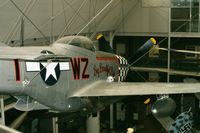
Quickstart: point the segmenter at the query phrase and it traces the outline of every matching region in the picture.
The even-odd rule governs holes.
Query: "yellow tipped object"
[[[101,34],[97,35],[96,39],[99,40],[103,35],[104,34]]]
[[[145,100],[144,103],[145,105],[146,103],[146,105],[150,103],[151,99],[149,98]]]
[[[155,45],[156,44],[156,40],[154,38],[150,38],[151,42]]]

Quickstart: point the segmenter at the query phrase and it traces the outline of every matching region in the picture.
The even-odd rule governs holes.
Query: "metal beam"
[[[10,127],[14,129],[16,129],[22,124],[28,113],[29,112],[25,112],[23,113],[12,123],[11,123]]]
[[[0,133],[22,133],[18,131],[10,128],[6,126],[0,124]]]

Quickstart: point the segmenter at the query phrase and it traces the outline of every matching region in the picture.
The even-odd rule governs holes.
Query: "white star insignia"
[[[57,80],[57,76],[55,71],[55,67],[59,64],[57,63],[53,62],[51,63],[47,64],[49,63],[41,63],[46,69],[46,71],[45,80],[46,82],[50,75],[52,75],[53,76],[55,80]]]

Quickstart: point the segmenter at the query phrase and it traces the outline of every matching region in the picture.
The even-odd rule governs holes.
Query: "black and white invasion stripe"
[[[117,57],[119,62],[119,66],[118,71],[119,69],[118,81],[124,81],[127,75],[129,68],[128,67],[128,63],[126,59],[124,57],[116,55],[116,57]]]

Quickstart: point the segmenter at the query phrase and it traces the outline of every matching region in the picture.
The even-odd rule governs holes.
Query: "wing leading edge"
[[[69,60],[69,57],[68,57],[64,55],[59,55],[53,52],[56,51],[51,47],[2,47],[4,48],[0,48],[0,60],[11,60],[15,59],[24,60],[31,60],[35,61],[44,60],[59,60],[63,61]],[[52,53],[47,53],[50,52]]]
[[[87,86],[86,86],[80,89],[76,92],[71,95],[71,97],[84,97],[103,96],[119,96],[138,95],[146,95],[165,94],[173,94],[192,93],[200,93],[200,83],[147,83],[149,82],[141,83],[135,83],[119,82],[115,82],[109,83],[105,81],[97,81]]]

